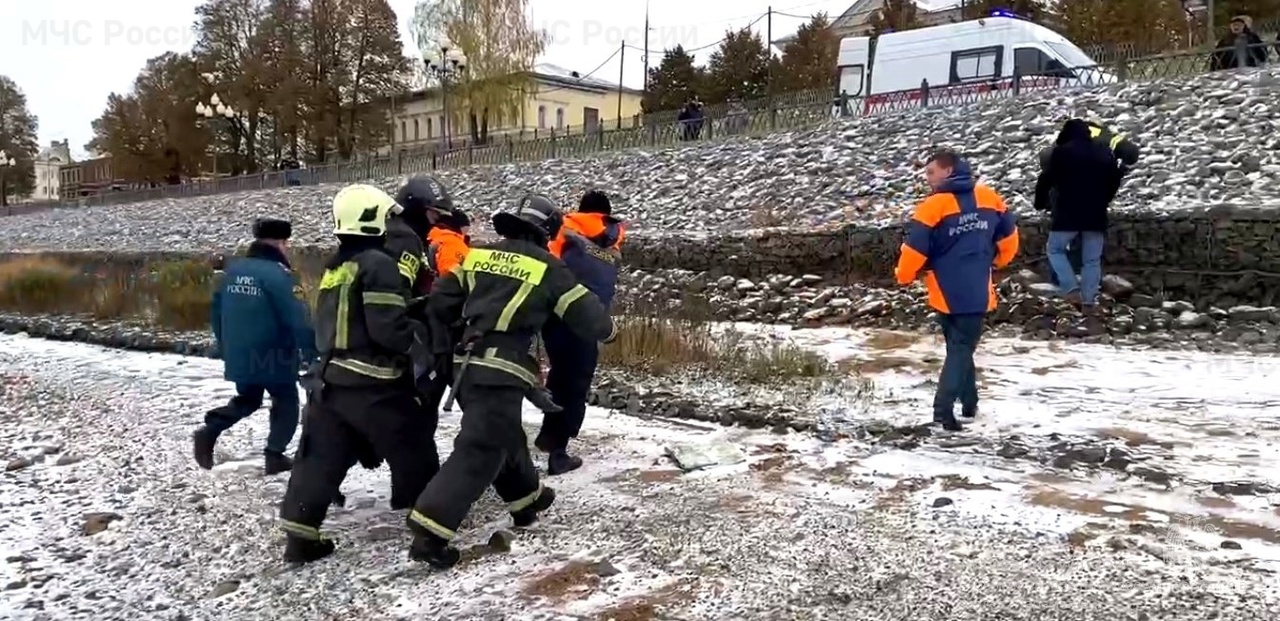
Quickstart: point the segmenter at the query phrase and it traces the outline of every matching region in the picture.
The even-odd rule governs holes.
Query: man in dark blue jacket
[[[598,362],[599,346],[596,342],[584,339],[558,318],[552,317],[544,326],[542,335],[550,366],[545,384],[552,401],[563,411],[546,413],[542,427],[535,441],[536,447],[549,453],[548,475],[557,475],[577,469],[583,464],[581,458],[568,453],[568,442],[577,436],[584,421],[588,397]],[[606,310],[610,309],[616,290],[620,257],[620,245],[625,234],[622,221],[612,216],[611,202],[605,193],[592,189],[581,198],[578,212],[565,215],[561,235],[549,245],[549,250],[563,261],[581,284],[598,298]]]
[[[299,402],[298,381],[302,362],[315,359],[315,339],[304,302],[295,295],[295,284],[286,252],[292,225],[284,220],[264,219],[254,224],[254,238],[245,257],[234,259],[228,264],[213,294],[211,324],[224,365],[224,378],[235,383],[236,394],[227,405],[207,412],[204,425],[193,433],[194,456],[199,466],[206,469],[212,468],[214,446],[220,434],[261,407],[265,393],[271,396],[270,428],[265,447],[265,470],[268,475],[292,470],[292,460],[284,454],[299,423]]]

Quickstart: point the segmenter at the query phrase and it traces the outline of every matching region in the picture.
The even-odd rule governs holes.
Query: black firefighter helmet
[[[439,217],[448,217],[454,209],[450,193],[441,181],[432,176],[421,175],[408,179],[397,192],[395,200],[403,209],[402,217],[412,227],[421,234],[425,233],[434,219],[432,215]]]
[[[545,243],[558,235],[563,223],[563,212],[546,196],[529,193],[519,200],[514,211],[495,213],[492,219],[493,230],[499,235],[506,238],[526,236],[531,234],[539,238]]]

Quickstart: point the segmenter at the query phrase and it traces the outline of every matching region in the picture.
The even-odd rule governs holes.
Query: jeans
[[[957,400],[961,402],[963,414],[970,416],[977,412],[978,400],[974,355],[984,329],[985,314],[938,314],[937,319],[946,343],[946,354],[939,378],[933,406],[935,420],[954,418],[954,405]]]
[[[1083,304],[1091,305],[1096,303],[1102,280],[1102,269],[1101,265],[1105,236],[1102,232],[1051,231],[1048,238],[1047,249],[1048,260],[1054,272],[1061,296],[1079,290]],[[1068,257],[1068,248],[1077,235],[1080,239],[1081,260],[1081,270],[1078,280]]]
[[[269,429],[265,450],[270,453],[283,454],[292,440],[299,423],[299,401],[298,388],[296,383],[264,385],[236,383],[237,395],[231,399],[227,405],[209,411],[205,417],[205,426],[217,436],[241,420],[251,415],[263,405],[264,394],[269,394],[271,398]]]

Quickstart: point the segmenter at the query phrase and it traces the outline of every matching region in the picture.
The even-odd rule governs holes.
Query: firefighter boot
[[[445,539],[433,534],[427,534],[415,533],[409,552],[409,556],[412,561],[423,562],[438,570],[445,570],[451,568],[458,563],[461,557],[459,550],[449,544]]]
[[[330,539],[312,539],[286,534],[286,547],[284,555],[285,562],[299,564],[312,562],[323,559],[333,553],[336,547],[334,541]]]
[[[583,460],[579,457],[569,454],[566,449],[558,449],[550,452],[548,459],[548,475],[553,476],[570,472],[579,468],[583,465]]]
[[[285,472],[291,471],[293,467],[293,463],[292,459],[282,453],[278,453],[270,451],[264,451],[264,469],[266,475],[273,475]]]
[[[542,491],[536,499],[528,506],[518,511],[511,513],[514,526],[522,528],[531,526],[538,520],[539,514],[547,510],[553,503],[556,497],[555,490],[552,488],[544,486]]]
[[[214,458],[213,454],[217,439],[217,434],[211,430],[206,426],[201,426],[192,435],[194,459],[200,468],[208,470],[212,468]]]

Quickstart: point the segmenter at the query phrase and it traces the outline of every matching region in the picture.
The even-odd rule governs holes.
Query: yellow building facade
[[[518,113],[515,118],[489,119],[488,133],[491,138],[528,140],[569,133],[575,134],[635,126],[640,123],[642,92],[592,77],[585,77],[555,65],[539,64],[534,67],[528,91],[521,94]],[[392,150],[416,150],[440,145],[446,142],[445,121],[445,102],[439,89],[412,92],[401,102],[396,102],[392,126]],[[471,143],[470,127],[453,108],[455,101],[449,100],[454,122],[447,132],[454,147]]]

